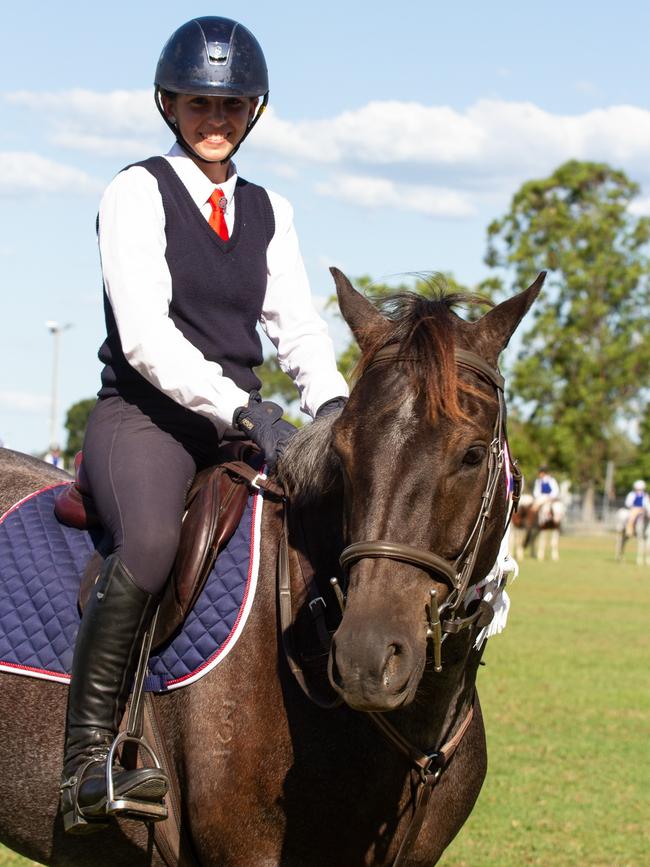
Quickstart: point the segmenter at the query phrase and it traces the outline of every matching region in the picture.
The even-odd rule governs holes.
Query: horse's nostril
[[[402,652],[401,646],[396,644],[389,645],[382,678],[383,685],[388,688],[396,673],[399,664],[397,658]]]
[[[328,665],[329,669],[329,678],[332,685],[341,686],[341,678],[338,666],[336,660],[335,644],[332,644],[331,650],[330,652]]]

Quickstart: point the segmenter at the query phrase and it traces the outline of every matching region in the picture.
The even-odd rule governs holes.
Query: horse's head
[[[330,681],[347,703],[357,709],[386,711],[412,702],[439,632],[438,612],[444,634],[462,630],[462,639],[445,641],[442,654],[446,668],[464,661],[483,614],[464,608],[468,589],[487,574],[496,560],[506,521],[505,421],[501,378],[497,371],[497,359],[542,286],[543,274],[526,291],[491,309],[479,322],[466,322],[453,312],[452,305],[467,299],[441,294],[432,300],[409,294],[394,298],[386,317],[354,289],[342,273],[333,269],[341,311],[362,349],[358,379],[346,407],[332,428],[332,443],[343,467],[346,547],[342,558],[348,575],[344,617],[334,637],[330,659]],[[463,620],[469,616],[471,625],[463,629]]]

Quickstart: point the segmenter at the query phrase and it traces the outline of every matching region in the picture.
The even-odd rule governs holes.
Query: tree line
[[[467,292],[496,302],[526,287],[542,269],[549,271],[545,287],[524,325],[516,353],[506,355],[504,371],[508,385],[510,445],[528,479],[532,480],[543,463],[592,501],[603,486],[608,462],[614,463],[616,489],[623,493],[637,477],[650,480],[650,250],[650,218],[636,213],[633,205],[641,190],[625,173],[606,164],[571,160],[563,164],[546,179],[528,181],[514,194],[507,214],[488,225],[485,261],[493,273],[475,287],[462,286],[450,274],[438,275],[452,292]],[[296,399],[296,388],[272,357],[258,370],[265,394],[290,404]],[[76,403],[68,410],[66,455],[71,459],[80,447],[93,398]],[[379,300],[402,290],[430,293],[432,279],[424,276],[407,285],[376,284],[366,275],[354,281],[359,290]],[[337,357],[341,371],[350,378],[358,354],[352,339]]]

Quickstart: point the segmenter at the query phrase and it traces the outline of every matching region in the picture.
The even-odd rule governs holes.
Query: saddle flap
[[[163,644],[183,621],[194,605],[206,581],[218,553],[228,542],[238,525],[244,510],[249,492],[248,485],[244,479],[231,473],[227,467],[219,465],[202,471],[197,475],[190,491],[183,523],[180,542],[172,573],[172,578],[167,584],[161,601],[153,647]]]

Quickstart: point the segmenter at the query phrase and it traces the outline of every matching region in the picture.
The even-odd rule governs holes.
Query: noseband
[[[513,479],[512,503],[506,524],[507,528],[512,512],[516,510],[521,490],[521,475],[507,448],[506,413],[504,394],[504,380],[500,373],[473,352],[455,349],[456,365],[470,370],[493,386],[498,400],[498,410],[488,456],[488,477],[482,497],[478,516],[460,555],[452,561],[425,550],[386,540],[357,541],[346,547],[340,557],[341,566],[346,571],[359,560],[369,558],[386,558],[416,566],[443,580],[451,590],[443,605],[437,605],[437,590],[430,590],[431,602],[428,615],[427,637],[433,639],[434,667],[437,672],[442,671],[441,646],[448,634],[454,634],[473,625],[482,628],[490,623],[494,612],[490,605],[482,599],[471,614],[461,618],[459,612],[467,592],[485,530],[495,502],[499,478],[507,456]],[[379,350],[367,369],[386,362],[409,360],[400,355],[398,344],[391,344]],[[343,598],[339,590],[339,602]]]

